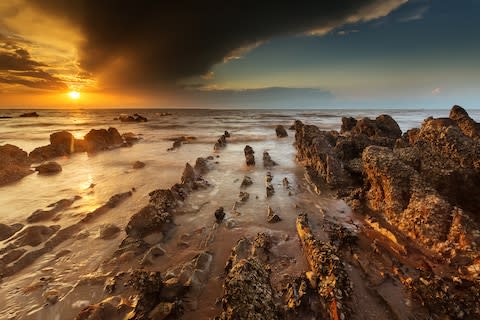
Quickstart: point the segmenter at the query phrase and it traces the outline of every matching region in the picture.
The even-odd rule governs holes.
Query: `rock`
[[[196,159],[196,162],[194,166],[194,171],[198,173],[199,174],[204,174],[208,172],[209,171],[208,160],[204,158],[200,157]]]
[[[284,127],[281,125],[277,125],[275,129],[277,137],[281,138],[289,136],[288,135],[288,134]]]
[[[242,319],[249,320],[260,319],[271,320],[278,319],[277,309],[273,299],[275,294],[270,282],[270,272],[267,268],[264,262],[268,257],[269,242],[265,234],[259,234],[253,242],[245,238],[239,240],[227,262],[226,271],[226,275],[223,286],[224,292],[222,299],[222,312],[216,319],[224,320],[229,319]]]
[[[87,145],[85,141],[86,140],[80,139],[74,139],[74,152],[86,152],[87,150]]]
[[[239,198],[241,202],[245,202],[248,201],[250,194],[247,192],[241,191],[239,194]]]
[[[225,216],[224,208],[223,207],[219,207],[215,212],[214,214],[216,219],[217,223],[221,223]]]
[[[38,166],[34,169],[40,174],[53,174],[58,173],[62,171],[62,169],[61,165],[56,162],[52,161],[45,163]]]
[[[245,188],[253,184],[253,183],[252,179],[248,176],[244,176],[244,177],[240,186],[241,188]]]
[[[355,118],[351,117],[342,117],[341,122],[342,120],[341,131],[339,132],[344,133],[349,132],[356,126],[357,122],[357,121]]]
[[[68,154],[75,152],[74,139],[73,135],[70,132],[66,131],[59,131],[61,132],[56,132],[50,135],[50,145],[54,146],[58,151],[59,154],[63,153]]]
[[[275,191],[273,185],[270,183],[268,183],[266,187],[266,193],[267,197],[272,197],[274,195]]]
[[[175,308],[175,304],[170,302],[160,302],[149,314],[149,315],[148,319],[157,320],[163,320],[169,318]]]
[[[70,199],[63,199],[49,205],[48,208],[51,208],[45,210],[39,209],[35,211],[26,219],[28,223],[34,223],[42,221],[51,219],[58,213],[64,210],[72,205],[74,201],[81,199],[81,196],[76,196]]]
[[[59,300],[59,297],[60,293],[56,290],[49,290],[44,293],[44,297],[45,299],[48,303],[53,305],[54,304]]]
[[[223,148],[226,147],[227,141],[226,139],[227,137],[225,134],[221,136],[220,137],[217,141],[214,146],[214,150],[217,151],[218,151]],[[228,136],[230,136],[227,131]]]
[[[274,166],[278,165],[276,162],[272,160],[268,152],[266,151],[264,151],[263,154],[263,163],[265,168],[270,168]]]
[[[284,177],[282,181],[282,186],[283,184],[284,188],[288,188],[287,189],[290,187],[290,183],[287,177]]]
[[[24,226],[21,224],[8,225],[1,223],[0,224],[0,241],[2,241],[9,238],[22,228]]]
[[[28,113],[24,113],[19,116],[21,117],[39,117],[39,114],[36,112],[26,112]]]
[[[128,235],[134,238],[139,238],[147,235],[153,232],[163,231],[170,225],[171,221],[171,214],[168,212],[162,211],[156,208],[152,205],[148,205],[133,215],[127,225],[125,230]]]
[[[184,170],[182,174],[181,181],[182,184],[187,185],[191,187],[195,182],[196,178],[196,174],[195,171],[192,166],[188,163],[187,163]]]
[[[281,221],[281,219],[273,210],[269,205],[267,208],[267,218],[268,216],[267,222],[270,223],[276,223]]]
[[[145,167],[145,163],[141,161],[138,161],[134,162],[133,166],[132,164],[133,169],[140,169],[144,167]]]
[[[457,105],[452,107],[450,113],[449,118],[453,120],[464,134],[469,137],[474,138],[480,138],[480,124],[474,121],[468,114],[465,109]]]
[[[124,139],[126,143],[130,145],[140,140],[140,137],[131,132],[127,132],[127,133],[122,134],[122,138]]]
[[[131,115],[127,115],[123,114],[118,117],[118,121],[119,120],[122,122],[146,122],[149,120],[145,117],[144,117],[137,113],[136,112],[133,116]]]
[[[255,164],[254,153],[253,148],[248,145],[244,148],[244,152],[247,166],[254,166]]]
[[[104,224],[100,225],[99,232],[99,239],[104,239],[104,240],[113,238],[114,237],[122,230],[117,226],[113,224],[107,223],[109,224]]]
[[[230,136],[230,133],[229,132],[225,130],[224,132],[224,136],[227,138],[231,137]]]
[[[95,152],[108,149],[114,146],[118,146],[123,143],[123,139],[120,135],[117,129],[113,128],[109,128],[108,130],[104,129],[92,129],[84,138],[86,145],[87,152]]]
[[[26,246],[26,245],[34,247],[44,242],[52,236],[56,232],[60,229],[60,226],[56,225],[48,227],[41,225],[32,225],[34,226],[29,226],[24,229],[16,234],[16,235],[9,240],[14,242],[12,243],[18,247]]]
[[[8,116],[0,116],[0,119],[10,119],[14,117]]]
[[[273,176],[271,172],[269,170],[266,174],[265,179],[266,184],[270,183],[273,179]]]
[[[27,153],[21,149],[13,145],[8,144],[0,146],[0,186],[19,180],[33,172],[30,168],[30,164]]]

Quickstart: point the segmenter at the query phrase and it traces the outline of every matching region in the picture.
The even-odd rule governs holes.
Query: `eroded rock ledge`
[[[323,131],[314,126],[304,124],[299,121],[295,121],[297,158],[306,165],[313,181],[318,181],[316,188],[331,187],[348,202],[355,211],[373,216],[382,225],[396,233],[421,250],[426,257],[439,261],[450,268],[452,273],[467,284],[478,279],[480,268],[480,255],[478,250],[480,241],[479,217],[480,202],[476,201],[480,193],[480,124],[474,121],[463,108],[454,105],[448,118],[427,118],[420,128],[411,129],[402,134],[397,123],[389,115],[382,115],[373,120],[367,119],[342,118],[341,131]],[[480,317],[479,301],[466,305],[462,311],[465,316]],[[454,293],[444,296],[446,304],[453,302]],[[441,281],[451,283],[451,276]],[[450,316],[457,317],[446,309]]]

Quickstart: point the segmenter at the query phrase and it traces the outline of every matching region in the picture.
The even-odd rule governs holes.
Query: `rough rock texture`
[[[263,164],[265,168],[272,168],[274,166],[278,165],[271,157],[267,151],[264,151],[263,154]]]
[[[34,169],[40,174],[51,174],[58,173],[62,171],[62,169],[61,165],[56,162],[52,161],[45,163],[38,166]]]
[[[270,244],[270,240],[266,234],[259,234],[253,242],[246,238],[240,239],[232,251],[230,258],[227,262],[226,271],[227,274],[223,285],[224,293],[222,299],[222,313],[216,319],[221,320],[232,319],[243,319],[247,320],[262,319],[278,319],[278,313],[274,301],[274,292],[270,283],[270,272],[265,263],[269,256],[267,256]]]
[[[16,181],[34,172],[30,169],[30,164],[27,153],[21,149],[13,145],[8,144],[0,146],[0,186]]]
[[[244,152],[246,161],[246,165],[249,166],[253,166],[255,165],[255,161],[253,148],[248,145],[246,147],[245,145]]]
[[[277,137],[281,138],[289,136],[288,135],[288,134],[284,127],[281,125],[277,125],[275,129]]]
[[[104,129],[100,129],[98,130],[94,129],[90,130],[90,132],[85,135],[84,139],[86,142],[86,146],[87,152],[95,152],[108,149],[112,147],[121,145],[123,143],[123,139],[116,128],[109,127],[108,130]]]
[[[401,136],[397,125],[390,116],[379,116],[375,120],[342,118],[342,129],[340,133],[321,131],[315,127],[304,125],[299,121],[295,123],[298,157],[316,174],[331,186],[339,188],[339,195],[345,198],[353,209],[377,217],[378,222],[402,237],[403,241],[411,240],[428,260],[445,262],[458,281],[467,283],[479,275],[480,222],[478,197],[480,193],[480,161],[479,124],[474,121],[463,108],[454,105],[448,118],[427,118],[419,128],[410,129]],[[475,299],[461,297],[460,286],[450,283],[444,291],[441,287],[451,281],[437,279],[419,282],[432,284],[432,289],[423,288],[415,277],[413,287],[407,285],[431,309],[458,319],[480,314],[478,304],[472,303]],[[453,303],[453,297],[457,295],[469,303]],[[404,255],[411,249],[406,247],[398,253]],[[441,312],[435,305],[445,306]]]
[[[345,302],[349,297],[351,289],[351,285],[343,263],[338,256],[337,249],[330,243],[316,240],[309,225],[307,214],[302,214],[297,217],[296,225],[297,231],[303,248],[304,254],[310,267],[312,274],[308,275],[312,287],[316,289],[326,312],[330,315],[331,320],[347,318],[348,312],[345,308]]]

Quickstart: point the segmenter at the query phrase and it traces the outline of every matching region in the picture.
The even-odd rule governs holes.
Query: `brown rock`
[[[138,161],[134,162],[133,166],[132,164],[133,169],[140,169],[144,167],[145,167],[145,163],[141,161]]]
[[[75,149],[74,146],[74,138],[72,134],[70,132],[66,131],[59,131],[61,132],[56,132],[50,135],[50,145],[54,146],[58,151],[60,153],[64,153],[69,154],[73,153]]]
[[[53,174],[58,173],[62,171],[62,169],[61,165],[56,162],[52,161],[40,165],[35,168],[36,171],[40,174]]]
[[[6,184],[16,181],[34,172],[30,169],[30,163],[26,152],[19,148],[13,145],[7,144],[0,147],[0,186]]]
[[[288,134],[284,127],[281,125],[277,125],[275,129],[277,137],[281,138],[289,136],[288,135]]]
[[[247,166],[253,166],[255,165],[255,161],[253,148],[248,145],[244,148],[244,152]]]

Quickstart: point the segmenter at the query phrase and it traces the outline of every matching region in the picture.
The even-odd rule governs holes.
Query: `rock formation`
[[[27,153],[21,149],[13,145],[8,144],[0,146],[0,186],[19,180],[33,172],[30,168],[30,164]]]
[[[281,125],[277,125],[275,129],[277,137],[281,138],[289,136],[288,135],[288,134],[284,127]]]
[[[246,165],[249,166],[253,166],[255,165],[255,161],[253,148],[248,145],[246,147],[245,145],[244,152],[246,161]]]

